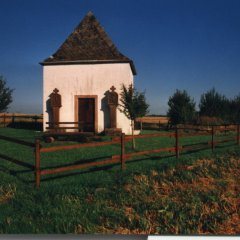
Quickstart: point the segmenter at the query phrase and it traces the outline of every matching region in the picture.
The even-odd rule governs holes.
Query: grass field
[[[0,140],[0,233],[105,233],[128,234],[240,234],[240,221],[239,217],[240,191],[238,183],[240,182],[240,149],[237,145],[226,143],[215,149],[213,154],[210,149],[201,151],[181,154],[178,160],[173,155],[165,153],[138,157],[134,161],[127,163],[126,171],[122,172],[119,165],[109,166],[69,172],[47,176],[42,179],[40,191],[34,188],[34,175],[31,167],[34,163],[34,153],[31,148],[6,141]],[[105,158],[115,154],[120,154],[118,145],[113,145],[94,149],[82,149],[42,154],[42,168],[46,168],[85,161],[90,159]],[[174,139],[169,138],[137,139],[137,150],[152,149],[157,147],[174,146]],[[2,128],[0,134],[32,142],[37,137],[41,137],[41,133],[28,130]],[[189,144],[208,140],[209,136],[181,139],[180,144]],[[128,143],[126,152],[132,152],[131,147]],[[19,161],[26,163],[19,166]],[[58,145],[64,143],[55,143],[52,145]]]

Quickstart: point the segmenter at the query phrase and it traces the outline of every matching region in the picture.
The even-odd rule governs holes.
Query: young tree
[[[173,96],[170,97],[168,102],[169,108],[167,114],[169,116],[171,124],[174,125],[181,123],[185,124],[186,123],[192,122],[195,116],[196,111],[195,110],[195,105],[196,105],[194,101],[188,94],[185,89],[182,91],[177,89],[173,95]]]
[[[0,76],[0,112],[5,112],[7,109],[9,105],[12,101],[12,95],[13,89],[10,89],[10,88],[6,86],[6,82],[4,78],[2,77],[4,76]]]
[[[135,88],[134,88],[132,84],[131,84],[127,87],[123,84],[122,87],[120,95],[120,99],[119,110],[123,113],[124,113],[127,118],[131,121],[132,135],[134,135],[134,122],[136,118],[140,117],[145,116],[148,112],[149,105],[146,102],[145,96],[145,92],[137,92]],[[135,148],[135,143],[134,138],[132,144],[133,148]]]

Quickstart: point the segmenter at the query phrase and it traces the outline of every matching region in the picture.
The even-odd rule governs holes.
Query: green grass
[[[236,203],[239,199],[239,188],[236,183],[240,181],[239,146],[227,143],[215,149],[213,154],[209,149],[188,154],[183,152],[178,160],[170,153],[154,154],[138,157],[133,161],[127,163],[126,171],[122,172],[119,165],[79,170],[42,177],[40,190],[34,189],[34,174],[31,168],[17,164],[17,160],[34,166],[34,153],[32,148],[1,140],[0,142],[0,233],[101,233],[164,234],[233,233],[239,230],[240,225],[233,225],[240,213]],[[41,168],[46,168],[87,161],[93,158],[107,158],[113,154],[120,154],[120,149],[118,145],[113,145],[94,149],[89,148],[41,154]],[[137,139],[137,151],[163,147],[174,146],[175,140],[170,138]],[[32,142],[36,137],[41,138],[41,133],[27,130],[18,130],[2,128],[0,134]],[[179,144],[188,144],[211,140],[210,136],[182,138]],[[126,152],[132,152],[131,145],[127,143]],[[47,146],[66,144],[57,142],[53,144],[42,144]],[[221,139],[225,134],[216,136]],[[150,133],[153,131],[146,131],[143,133]]]

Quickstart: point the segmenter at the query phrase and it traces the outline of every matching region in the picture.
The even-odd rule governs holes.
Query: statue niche
[[[108,91],[106,95],[107,99],[107,104],[109,109],[110,127],[111,128],[105,128],[105,134],[111,136],[120,136],[122,131],[122,129],[121,128],[117,128],[117,116],[118,98],[118,94],[114,91],[117,89],[113,86],[109,89],[112,91]]]

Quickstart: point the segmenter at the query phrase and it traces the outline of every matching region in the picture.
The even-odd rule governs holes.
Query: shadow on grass
[[[8,156],[3,154],[0,154],[0,158],[2,158],[2,159],[13,163],[18,165],[31,169],[29,170],[34,170],[35,168],[35,166],[33,165],[19,160]]]
[[[108,170],[114,167],[115,166],[119,166],[119,170],[121,171],[121,164],[119,160],[119,163],[110,164],[108,165],[90,168],[86,170],[72,173],[65,174],[54,176],[46,177],[43,179],[41,179],[41,182],[47,182],[53,180],[60,179],[68,177],[72,177],[74,176],[96,172],[104,170]],[[175,156],[175,155],[162,156],[158,156],[154,157],[153,156],[145,155],[146,156],[139,159],[137,159],[126,161],[126,162],[128,165],[132,163],[143,162],[141,161],[147,160],[159,159],[158,160],[165,158],[171,158]],[[58,166],[60,167],[67,166],[71,166],[77,164],[75,163],[71,164]],[[106,158],[104,157],[102,158],[95,159],[95,160],[104,159]],[[84,161],[87,162],[92,162],[92,158],[90,161]],[[77,161],[82,163],[84,163],[81,161]],[[32,181],[30,182],[34,183],[34,181]],[[49,168],[48,168],[46,169],[51,169]],[[53,168],[55,168],[54,166]]]
[[[29,130],[42,131],[43,128],[43,124],[39,122],[27,122],[22,121],[18,122],[10,123],[7,125],[7,127],[17,129],[22,129]]]
[[[77,176],[90,173],[97,172],[103,170],[107,170],[111,169],[114,165],[119,165],[117,164],[113,164],[109,165],[100,167],[96,167],[86,170],[72,173],[64,174],[56,176],[53,176],[47,177],[43,179],[41,179],[41,182],[48,182],[53,180],[65,178],[70,177]],[[36,181],[31,181],[31,183],[33,183]]]
[[[28,184],[32,183],[31,182],[20,176],[19,175],[19,174],[28,173],[32,173],[30,172],[34,173],[33,172],[32,170],[22,170],[18,171],[12,170],[4,166],[0,166],[0,172],[4,172],[4,173],[14,177],[23,183]]]
[[[19,174],[30,173],[34,173],[35,166],[33,165],[19,160],[8,156],[3,154],[0,154],[1,161],[2,160],[4,160],[15,164],[24,167],[28,169],[24,170],[12,170],[4,166],[1,166],[0,171],[4,172],[5,173],[15,177],[22,182],[27,184],[30,183],[29,181],[20,176],[19,175]]]
[[[105,160],[110,158],[113,156],[106,156],[102,157],[87,159],[83,159],[79,160],[66,164],[57,165],[57,166],[42,167],[41,170],[52,169],[62,167],[67,167],[77,165],[83,164],[96,162],[100,160],[104,160],[105,158]],[[101,167],[100,165],[98,168]]]
[[[10,142],[18,144],[23,145],[34,148],[35,146],[35,144],[31,142],[29,142],[15,138],[9,137],[4,136],[0,135],[0,139],[5,140],[9,142]]]

